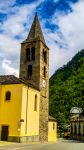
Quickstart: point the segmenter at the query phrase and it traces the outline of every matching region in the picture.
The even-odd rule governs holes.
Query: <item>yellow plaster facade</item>
[[[38,141],[39,135],[39,102],[40,96],[39,91],[36,90],[32,88],[26,86],[22,84],[13,84],[9,85],[0,85],[0,133],[2,133],[2,126],[8,126],[9,133],[8,134],[8,139],[10,142],[12,138],[12,141],[20,141],[20,137],[23,143],[24,139],[21,138],[27,136],[38,136],[38,138],[36,138]],[[11,99],[7,101],[5,99],[5,95],[7,91],[10,91],[11,93]],[[34,107],[35,99],[35,95],[37,95],[37,109],[35,112]],[[0,136],[1,138],[1,134]]]
[[[0,101],[0,132],[1,134],[1,129],[2,125],[6,125],[9,126],[9,135],[12,136],[19,136],[20,134],[18,131],[18,122],[21,117],[21,85],[0,85],[0,90],[1,88],[0,93],[0,98],[1,96]],[[11,99],[10,101],[6,101],[5,98],[5,94],[7,91],[11,91],[12,95],[11,93]]]
[[[12,75],[4,76],[0,76],[0,138],[1,140],[14,141],[20,142],[35,141],[40,141],[44,142],[51,141],[56,141],[57,137],[57,131],[56,120],[52,117],[48,118],[48,114],[49,90],[49,49],[46,45],[41,29],[40,24],[38,18],[38,16],[36,15],[27,39],[23,42],[22,43],[21,51],[20,66],[20,78],[18,78]]]
[[[25,122],[23,124],[22,122],[21,129],[21,136],[34,136],[32,135],[36,136],[34,135],[38,136],[39,134],[39,102],[40,96],[39,91],[34,90],[34,89],[23,86],[22,91],[22,107],[21,118],[24,118]],[[37,108],[36,112],[34,109],[35,101],[35,95],[37,95]]]
[[[4,85],[0,85],[0,139],[2,140],[3,133],[2,132],[2,126],[8,126],[8,135],[7,140],[10,141],[24,142],[29,141],[39,141],[39,113],[40,95],[40,91],[34,89],[25,85],[26,84],[8,84]],[[48,125],[48,141],[54,141],[54,143],[57,139],[57,125],[55,121],[53,121],[49,120]],[[11,98],[10,100],[6,100],[5,98],[6,96],[6,92],[9,91],[11,92]],[[35,96],[37,96],[37,100],[36,107],[37,107],[35,111]]]
[[[48,141],[51,142],[56,142],[57,140],[57,123],[52,121],[49,121],[48,124]]]

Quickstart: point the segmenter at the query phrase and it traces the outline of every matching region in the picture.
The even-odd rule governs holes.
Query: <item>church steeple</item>
[[[30,30],[28,36],[26,40],[27,41],[29,42],[34,40],[39,39],[44,43],[45,43],[45,41],[41,28],[40,24],[37,13],[36,13],[35,17]]]
[[[39,141],[48,141],[48,108],[49,90],[49,49],[46,44],[44,38],[39,21],[37,14],[36,14],[28,36],[26,40],[22,43],[21,44],[21,49],[20,66],[20,78],[24,79],[27,82],[25,83],[31,84],[32,87],[37,87],[40,91],[40,97],[39,114]]]

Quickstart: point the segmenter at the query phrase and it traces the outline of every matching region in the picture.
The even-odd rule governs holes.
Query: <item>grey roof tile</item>
[[[33,85],[20,78],[18,78],[13,75],[3,75],[1,76],[0,77],[0,83],[1,85],[14,84],[24,84],[35,89],[40,90],[36,87],[38,86],[33,86]]]

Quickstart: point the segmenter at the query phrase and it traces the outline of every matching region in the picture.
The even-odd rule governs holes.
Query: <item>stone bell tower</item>
[[[34,86],[38,87],[40,90],[40,108],[39,125],[39,141],[48,141],[48,108],[49,90],[49,49],[46,44],[44,38],[39,21],[37,14],[36,13],[34,20],[27,38],[21,45],[21,49],[20,66],[20,78],[22,78],[27,82]]]

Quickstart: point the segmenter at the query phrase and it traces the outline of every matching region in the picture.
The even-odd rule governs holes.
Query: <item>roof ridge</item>
[[[19,78],[14,75],[1,75],[0,78],[0,85],[14,84],[21,84],[21,83],[26,85],[27,86],[31,87],[35,89],[39,90],[38,87],[33,85],[28,82],[25,81],[25,79]]]

